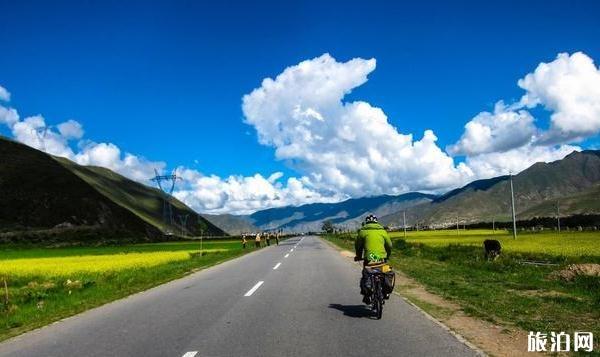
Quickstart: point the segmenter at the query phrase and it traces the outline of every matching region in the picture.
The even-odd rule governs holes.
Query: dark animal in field
[[[501,251],[501,245],[499,241],[495,240],[488,239],[483,242],[485,253],[485,258],[489,260],[489,259],[493,260],[499,256]]]

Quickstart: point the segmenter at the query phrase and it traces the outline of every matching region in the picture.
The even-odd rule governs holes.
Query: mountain
[[[397,196],[386,195],[353,199],[335,203],[321,203],[307,204],[295,207],[291,206],[262,210],[246,216],[234,216],[228,215],[204,216],[226,231],[230,232],[238,225],[250,224],[247,230],[258,229],[265,230],[282,229],[290,231],[319,231],[324,220],[330,220],[339,226],[353,227],[358,226],[366,214],[371,213],[378,215],[384,215],[433,200],[437,196],[420,193],[409,193]]]
[[[537,163],[513,177],[515,200],[515,208],[518,219],[527,219],[535,217],[551,217],[555,215],[557,201],[560,201],[561,215],[586,214],[600,214],[600,151],[587,150],[570,154],[563,159],[549,163]],[[411,225],[418,223],[437,226],[447,226],[456,224],[457,219],[461,222],[469,223],[511,220],[510,195],[510,183],[508,175],[494,178],[475,181],[461,188],[449,192],[428,203],[414,207],[407,214],[407,223]],[[401,213],[397,212],[380,218],[387,224],[402,221]]]
[[[201,216],[229,234],[232,235],[238,235],[244,233],[252,232],[256,232],[260,229],[253,224],[251,220],[248,216],[227,214],[222,214],[218,215],[212,214],[201,214]]]
[[[85,232],[86,237],[113,239],[155,240],[163,238],[165,233],[179,233],[183,230],[184,234],[198,235],[201,229],[205,234],[222,235],[223,231],[201,217],[188,207],[170,196],[175,220],[181,215],[189,215],[186,224],[163,222],[163,193],[157,189],[135,182],[105,168],[81,166],[63,158],[56,158],[25,145],[0,137],[0,231],[0,240],[14,240],[24,236],[32,236],[33,232],[47,231],[49,235],[59,236],[55,239],[60,241],[60,236],[76,236],[72,232]]]

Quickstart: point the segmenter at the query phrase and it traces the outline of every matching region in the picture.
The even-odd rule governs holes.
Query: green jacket
[[[384,228],[378,223],[367,223],[359,230],[355,245],[356,256],[363,257],[363,250],[364,252],[365,263],[372,260],[372,255],[381,259],[390,257],[392,246],[390,238]]]

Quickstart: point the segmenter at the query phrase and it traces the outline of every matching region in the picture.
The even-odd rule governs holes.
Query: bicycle
[[[386,268],[390,269],[389,265],[385,261],[382,263],[377,265],[369,266],[365,266],[368,270],[369,276],[372,282],[372,287],[370,290],[370,294],[369,299],[371,302],[371,308],[375,315],[378,320],[382,318],[383,310],[383,306],[385,303],[385,295],[383,291],[383,287],[385,276]],[[356,258],[353,260],[357,261],[364,260],[363,258]]]

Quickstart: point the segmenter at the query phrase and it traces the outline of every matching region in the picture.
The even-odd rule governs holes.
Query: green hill
[[[222,229],[227,233],[233,235],[238,235],[243,233],[256,232],[261,230],[254,225],[253,225],[251,221],[248,216],[237,215],[227,214],[201,214],[205,219],[214,224],[218,227]]]
[[[557,201],[561,201],[561,215],[588,214],[600,214],[600,151],[587,150],[580,152],[573,152],[563,159],[549,163],[537,163],[513,177],[517,218],[521,220],[536,217],[550,217],[555,215]],[[503,176],[490,179],[475,181],[461,188],[451,191],[428,203],[417,206],[407,213],[411,225],[418,221],[426,225],[445,226],[456,224],[457,218],[462,223],[490,222],[493,218],[497,221],[507,221],[511,218],[509,176]],[[399,212],[381,218],[385,223],[396,222],[401,218]]]
[[[128,179],[105,168],[80,166],[64,158],[56,158],[22,144],[0,137],[0,198],[0,240],[11,241],[23,239],[34,240],[44,240],[49,236],[53,240],[86,240],[91,239],[114,240],[151,240],[164,239],[165,233],[173,234],[196,235],[202,233],[212,235],[223,235],[223,231],[201,217],[178,200],[170,198],[175,220],[181,215],[188,215],[186,225],[165,223],[162,215],[164,194],[159,190]]]

